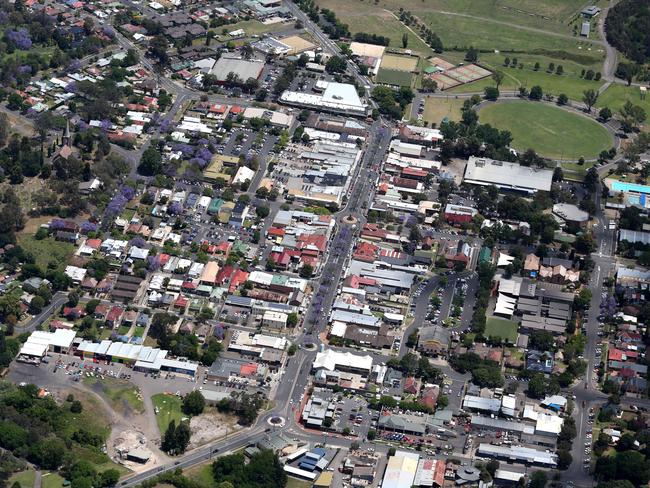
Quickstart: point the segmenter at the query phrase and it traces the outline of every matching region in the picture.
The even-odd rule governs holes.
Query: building
[[[262,320],[262,325],[268,327],[281,329],[286,327],[288,318],[288,314],[281,312],[277,312],[269,310],[264,312]]]
[[[422,352],[430,355],[439,356],[444,356],[447,354],[450,342],[451,332],[447,329],[438,325],[433,325],[432,327],[420,327],[418,339],[418,349]]]
[[[444,217],[447,222],[453,224],[459,224],[468,223],[472,221],[474,217],[478,214],[477,210],[471,207],[451,204],[447,204],[444,211]]]
[[[576,206],[576,205],[564,203],[559,203],[553,205],[553,213],[562,223],[575,224],[583,226],[589,221],[589,214]]]
[[[57,329],[53,332],[41,331],[34,331],[22,346],[18,354],[18,358],[27,361],[39,361],[45,357],[48,352],[61,353],[68,353],[76,336],[76,332],[72,330],[62,329]]]
[[[552,170],[522,166],[517,163],[506,162],[471,156],[468,161],[465,171],[463,181],[470,184],[486,186],[493,185],[500,189],[528,193],[534,193],[538,191],[550,191],[552,183],[553,174]]]
[[[348,352],[339,352],[331,349],[327,349],[318,353],[313,364],[313,371],[323,370],[332,372],[335,371],[345,371],[364,374],[368,376],[372,368],[372,358],[370,355],[362,356],[358,356]]]
[[[323,95],[291,91],[284,91],[280,97],[279,101],[287,105],[307,108],[318,109],[321,111],[364,117],[368,115],[368,105],[361,100],[354,85],[332,82],[322,82],[320,86],[324,87]]]
[[[594,5],[592,5],[585,7],[581,12],[581,13],[585,18],[589,18],[590,19],[597,16],[601,13],[601,8]]]
[[[225,83],[229,74],[233,73],[242,83],[251,78],[258,80],[265,65],[264,61],[243,59],[229,55],[224,55],[216,62],[210,73],[215,76],[219,83]]]
[[[539,450],[522,446],[498,446],[484,443],[480,443],[477,453],[484,456],[500,459],[510,462],[521,462],[526,464],[544,466],[553,468],[557,466],[557,455],[553,453]]]
[[[381,488],[410,488],[413,486],[420,456],[414,452],[400,451],[395,452],[395,455],[389,458],[382,482]]]

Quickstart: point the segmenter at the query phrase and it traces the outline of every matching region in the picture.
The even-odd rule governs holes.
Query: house
[[[109,311],[106,316],[106,324],[108,327],[115,328],[118,326],[124,312],[122,308],[117,306],[113,306]]]
[[[468,243],[459,240],[456,244],[450,241],[446,241],[447,249],[445,250],[444,257],[447,262],[447,267],[452,268],[460,264],[464,265],[465,268],[470,262],[472,249]]]
[[[526,369],[530,371],[536,372],[540,372],[546,374],[551,374],[553,370],[554,361],[553,360],[553,354],[549,352],[542,352],[533,350],[529,350],[526,356]]]

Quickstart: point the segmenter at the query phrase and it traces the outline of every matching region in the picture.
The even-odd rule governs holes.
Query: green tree
[[[492,78],[495,83],[497,91],[504,79],[505,75],[502,71],[497,70],[493,72],[492,77]]]
[[[185,414],[193,416],[199,415],[204,412],[205,404],[205,399],[200,391],[194,390],[186,395],[183,400],[182,409]]]
[[[407,48],[408,44],[408,35],[405,31],[402,36],[402,46],[405,50]]]
[[[598,97],[598,92],[592,89],[584,90],[582,100],[586,107],[588,112],[591,112],[592,107],[596,104]]]
[[[162,156],[152,143],[144,152],[141,158],[138,168],[139,173],[145,176],[154,176],[160,174],[162,171]]]
[[[566,94],[562,93],[558,96],[557,100],[557,104],[561,106],[566,105],[568,102],[568,97]]]
[[[532,473],[528,487],[531,488],[545,488],[548,480],[546,473],[543,471],[536,471]]]

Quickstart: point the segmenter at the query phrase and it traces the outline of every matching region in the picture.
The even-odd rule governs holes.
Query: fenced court
[[[411,72],[415,71],[417,67],[418,61],[418,56],[403,56],[395,54],[389,54],[385,53],[382,59],[380,67],[384,69],[391,70]]]
[[[424,75],[437,82],[439,90],[444,90],[464,84],[473,82],[484,78],[491,75],[491,72],[475,64],[468,64],[470,65],[459,66],[448,69],[443,72]]]

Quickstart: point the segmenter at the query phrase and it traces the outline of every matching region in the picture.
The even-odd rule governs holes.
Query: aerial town
[[[650,391],[646,347],[650,342],[650,105],[650,10],[647,0],[494,0],[0,0],[0,488],[397,488],[430,487],[634,488],[650,486]]]

